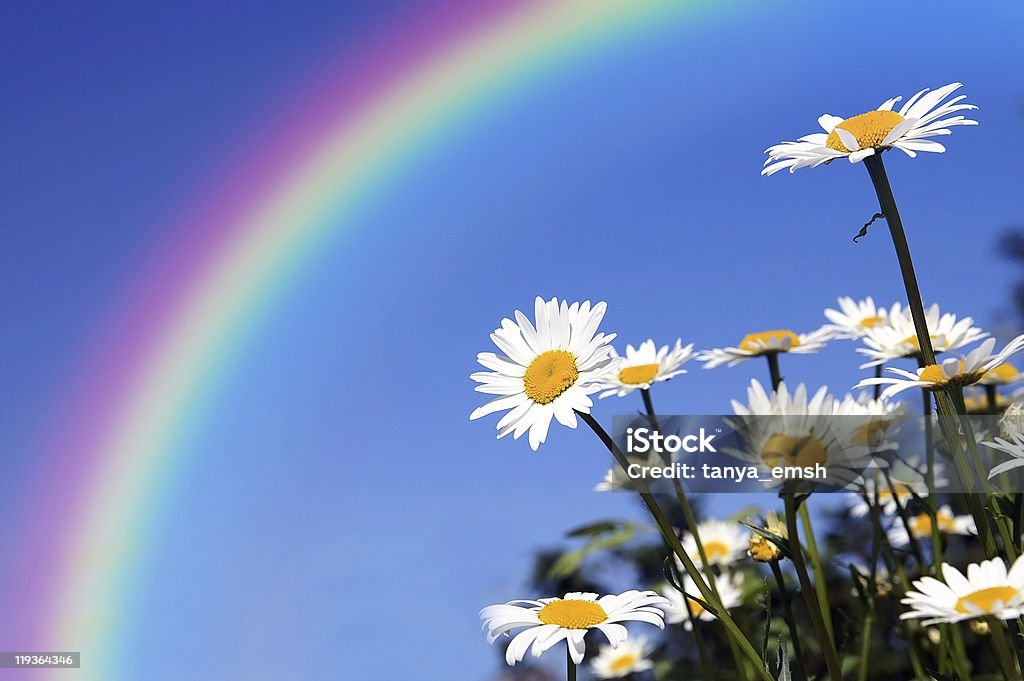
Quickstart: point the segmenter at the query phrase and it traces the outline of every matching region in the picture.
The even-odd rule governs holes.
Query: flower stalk
[[[711,563],[707,555],[702,538],[697,530],[698,526],[696,516],[683,487],[678,478],[673,478],[674,490],[688,528],[692,534],[705,574],[712,575]],[[642,389],[641,393],[647,417],[651,425],[655,430],[659,429],[657,415],[649,389]],[[746,679],[746,667],[741,663],[742,658],[732,637],[727,638],[733,658],[741,678]],[[693,631],[699,650],[702,654],[702,664],[707,653],[703,639],[698,629],[698,622],[691,616],[690,620],[693,625]],[[711,590],[720,602],[721,598],[715,579],[711,578],[708,582]],[[666,456],[666,464],[670,463]]]
[[[793,646],[794,659],[798,680],[805,681],[809,678],[804,667],[802,647],[800,643],[800,634],[795,619],[790,596],[786,584],[785,579],[778,561],[769,561],[771,570],[779,591],[782,603],[784,620],[790,632],[790,640]]]
[[[687,573],[693,580],[703,600],[711,606],[712,613],[721,621],[728,634],[735,642],[744,658],[750,661],[758,676],[764,681],[775,681],[761,658],[750,642],[706,582],[704,577],[684,549],[670,522],[642,480],[638,480],[636,485],[638,493],[657,525],[664,539],[669,547],[682,563]],[[576,412],[579,417],[590,427],[613,456],[623,471],[628,470],[629,462],[616,443],[590,413]],[[838,677],[835,681],[841,681]]]
[[[921,295],[908,242],[898,209],[885,169],[881,152],[863,159],[876,193],[881,211],[885,216],[896,253],[917,335],[921,360],[926,365],[935,365],[935,358]],[[935,396],[940,426],[951,450],[951,457],[960,480],[965,489],[968,506],[978,528],[979,535],[989,557],[997,555],[994,539],[989,530],[981,500],[975,492],[975,482],[958,433],[956,413],[952,400],[944,391],[936,391]]]
[[[821,607],[806,567],[799,538],[797,522],[798,513],[795,492],[787,491],[782,494],[784,500],[787,525],[792,561],[800,583],[800,589],[825,658],[831,681],[842,681],[842,670],[834,640],[828,632]]]

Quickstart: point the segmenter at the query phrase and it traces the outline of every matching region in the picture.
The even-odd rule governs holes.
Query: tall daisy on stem
[[[534,452],[545,442],[552,419],[572,429],[577,426],[576,413],[588,413],[593,404],[589,396],[601,389],[602,378],[616,367],[611,344],[616,334],[596,333],[607,306],[603,301],[591,306],[590,301],[569,303],[555,298],[545,302],[539,295],[535,301],[535,324],[517,309],[514,314],[515,321],[506,318],[490,337],[504,355],[487,352],[477,354],[477,361],[490,371],[472,373],[471,379],[479,383],[475,390],[498,397],[471,412],[471,421],[499,411],[508,411],[497,423],[498,439],[512,433],[515,440],[529,431],[529,443]]]
[[[617,595],[607,595],[600,597],[594,593],[575,592],[566,594],[563,598],[545,598],[537,600],[518,600],[487,607],[480,611],[488,642],[493,644],[499,637],[508,635],[512,630],[521,629],[511,640],[506,649],[506,663],[513,666],[529,652],[536,657],[565,639],[567,647],[567,676],[570,681],[576,681],[576,666],[583,662],[586,650],[585,636],[592,628],[601,631],[614,649],[627,639],[627,628],[621,623],[629,621],[646,622],[664,629],[664,608],[669,607],[669,601],[655,592],[631,590]]]
[[[758,678],[764,681],[775,681],[759,654],[731,616],[705,574],[696,565],[683,546],[672,524],[647,486],[646,481],[642,478],[635,481],[637,492],[658,527],[660,534],[670,550],[682,565],[685,571],[692,579],[700,598],[708,605],[709,613],[715,615],[722,623],[730,640],[740,655],[750,663]],[[578,416],[592,429],[623,470],[629,469],[629,461],[616,442],[590,413],[577,412]]]
[[[697,359],[704,362],[704,369],[712,369],[722,365],[732,367],[755,357],[766,357],[774,390],[782,381],[778,356],[782,353],[793,353],[800,354],[815,353],[822,349],[834,335],[833,330],[827,326],[810,333],[798,334],[788,330],[772,330],[748,334],[741,341],[738,346],[712,349],[698,353]]]
[[[903,99],[898,97],[887,100],[875,110],[846,119],[826,114],[817,119],[824,132],[808,135],[795,142],[785,142],[769,147],[762,174],[770,175],[784,169],[795,170],[829,163],[838,158],[847,158],[851,163],[864,162],[879,201],[880,211],[875,217],[883,217],[888,225],[901,271],[918,340],[922,362],[926,367],[936,363],[921,295],[907,238],[882,158],[884,151],[897,148],[914,158],[919,151],[942,153],[944,146],[927,138],[949,135],[951,127],[978,124],[957,112],[977,109],[974,105],[963,103],[964,95],[946,99],[963,84],[952,83],[932,91],[920,90],[897,111],[893,107]],[[951,446],[952,460],[966,490],[976,490],[976,483],[961,442],[953,399],[946,390],[935,392],[940,425]],[[987,525],[987,518],[980,498],[975,494],[968,494],[967,499],[988,556],[996,556],[996,546]],[[967,441],[973,443],[973,434],[967,433]]]

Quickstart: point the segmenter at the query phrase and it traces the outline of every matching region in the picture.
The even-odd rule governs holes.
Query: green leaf
[[[564,553],[555,560],[547,571],[547,578],[552,579],[560,579],[568,577],[578,570],[586,554],[583,550],[577,550]]]
[[[785,632],[779,635],[779,646],[777,658],[778,681],[793,681],[787,646],[787,638]]]
[[[602,520],[575,528],[565,533],[569,537],[574,538],[593,537],[616,531],[629,524],[621,521],[611,520]]]
[[[570,536],[585,537],[591,539],[577,550],[565,552],[552,564],[547,573],[548,578],[556,579],[567,577],[577,571],[586,557],[596,551],[614,548],[631,540],[636,532],[636,524],[613,521],[602,521],[590,525],[581,527],[570,532]]]

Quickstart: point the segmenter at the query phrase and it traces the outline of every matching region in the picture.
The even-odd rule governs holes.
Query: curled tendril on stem
[[[873,223],[879,219],[885,219],[885,214],[881,212],[878,212],[873,215],[869,221],[865,223],[857,234],[853,238],[853,243],[858,243],[858,240],[868,235],[868,229]]]

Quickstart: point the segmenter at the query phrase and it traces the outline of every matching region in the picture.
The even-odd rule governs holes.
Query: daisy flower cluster
[[[1024,376],[1010,361],[1024,350],[1024,334],[1000,345],[972,319],[921,302],[902,223],[881,160],[893,148],[909,156],[946,151],[938,141],[956,127],[976,125],[958,82],[910,96],[887,99],[876,109],[848,117],[820,115],[820,131],[767,147],[762,175],[825,165],[842,158],[867,169],[893,240],[907,291],[906,303],[877,304],[874,298],[839,297],[818,328],[760,330],[733,336],[735,344],[698,350],[681,336],[661,345],[652,337],[616,348],[617,334],[601,330],[607,304],[536,298],[532,317],[516,309],[490,336],[496,349],[476,355],[482,369],[469,376],[490,400],[472,410],[470,420],[497,414],[497,437],[526,438],[532,451],[547,445],[553,423],[574,430],[582,420],[617,463],[593,489],[602,492],[621,490],[637,496],[653,523],[602,521],[570,533],[584,548],[538,565],[538,585],[562,579],[574,587],[537,589],[566,594],[494,604],[479,611],[488,643],[505,642],[504,661],[510,666],[564,647],[569,680],[586,660],[593,678],[623,678],[634,674],[679,676],[680,667],[660,666],[656,658],[677,652],[679,637],[693,637],[705,679],[720,675],[707,650],[733,656],[731,676],[843,680],[854,663],[858,678],[870,678],[873,665],[896,639],[915,663],[886,678],[933,669],[963,677],[968,670],[998,671],[1009,680],[1024,671],[1024,650],[1015,661],[1005,637],[1024,638],[1024,492],[989,483],[1024,463],[1024,409],[1007,390]],[[637,486],[623,472],[632,462],[596,418],[594,397],[632,399],[631,418],[659,425],[652,394],[694,381],[687,365],[695,360],[705,369],[761,367],[765,374],[747,380],[745,399],[732,399],[726,422],[738,437],[721,449],[752,469],[826,468],[827,481],[775,481],[785,511],[760,513],[757,524],[698,515],[685,485]],[[856,347],[861,375],[840,392],[782,377],[793,355],[813,355],[845,340]],[[599,555],[636,563],[632,578],[647,576],[653,586],[598,595],[586,562]],[[845,525],[825,542],[817,540],[808,500],[826,489],[846,491]],[[920,626],[976,621],[968,643],[958,629],[923,635]],[[767,622],[741,625],[735,619],[754,607]],[[872,622],[889,613],[885,638],[872,633]],[[672,463],[672,454],[655,450],[644,463]],[[888,594],[898,594],[899,609],[875,607]],[[951,495],[945,485],[955,474],[965,493]],[[637,545],[646,530],[660,535],[657,544]],[[859,609],[866,617],[860,630],[846,621]],[[977,657],[973,651],[989,644],[999,658]],[[921,432],[906,426],[918,404]],[[829,588],[844,575],[852,579],[852,588]],[[776,650],[774,672],[766,653]],[[922,399],[901,402],[911,392]]]

